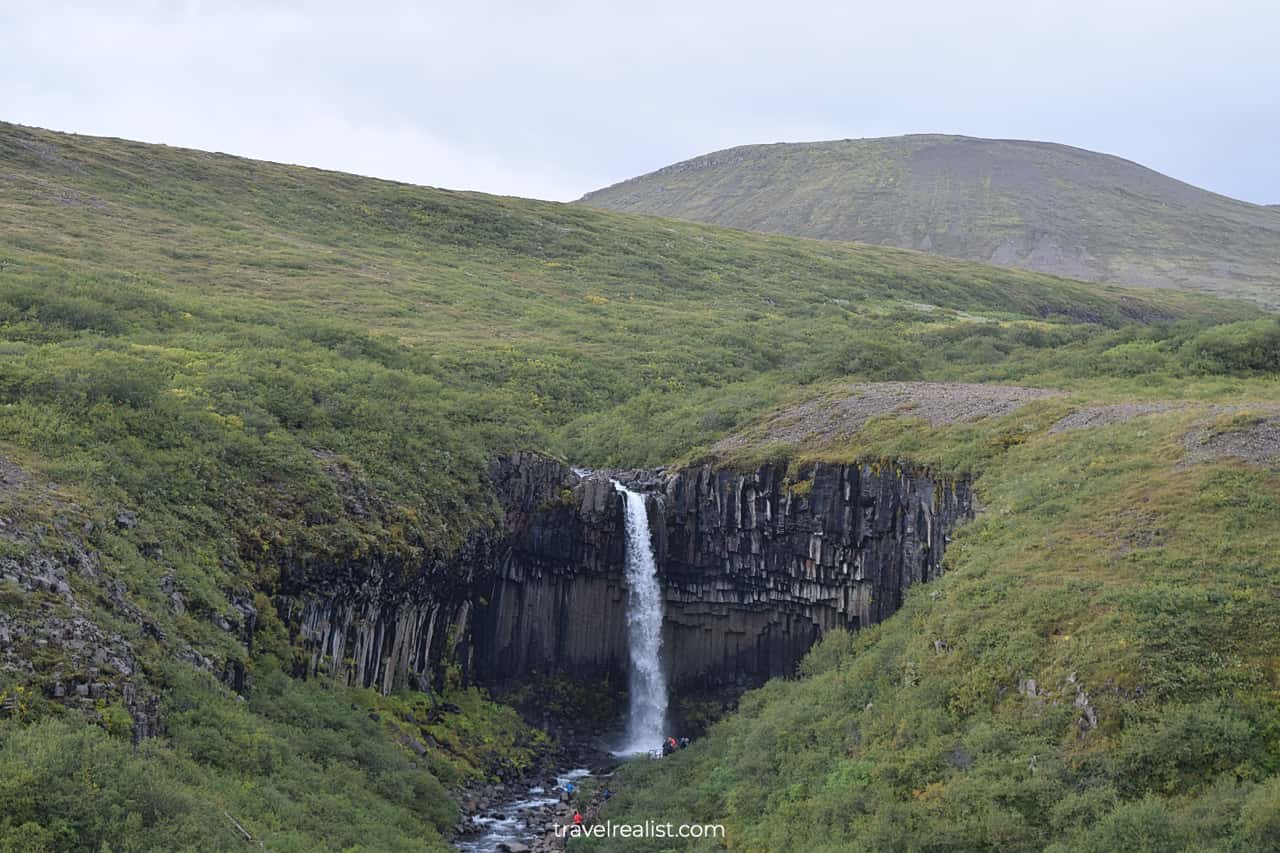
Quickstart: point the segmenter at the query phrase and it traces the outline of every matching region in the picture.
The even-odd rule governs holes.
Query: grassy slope
[[[1069,399],[1037,402],[993,425],[933,428],[897,418],[880,419],[847,446],[819,446],[795,451],[798,469],[806,459],[884,458],[904,454],[946,470],[976,472],[983,513],[952,542],[943,579],[912,591],[902,612],[859,635],[830,635],[811,652],[797,681],[776,681],[751,694],[701,742],[670,760],[633,768],[606,813],[614,821],[725,822],[731,849],[759,851],[1186,850],[1280,850],[1280,470],[1232,461],[1186,465],[1183,435],[1206,418],[1223,432],[1248,427],[1249,413],[1221,414],[1199,406],[1132,421],[1053,435],[1047,429],[1075,405]],[[1080,701],[1097,715],[1093,730]]]
[[[225,517],[172,518],[174,501],[229,508],[255,518],[264,501],[287,518],[291,503],[334,500],[309,447],[342,453],[366,472],[410,537],[442,540],[488,510],[478,472],[492,450],[532,443],[594,462],[662,462],[735,425],[733,410],[706,427],[694,421],[647,443],[609,445],[612,430],[718,388],[720,404],[746,394],[749,408],[777,398],[784,386],[857,372],[857,343],[896,346],[906,334],[923,340],[870,372],[955,373],[943,359],[929,359],[928,332],[971,326],[957,310],[1021,321],[1033,336],[1043,318],[1084,315],[1101,323],[1050,326],[1049,341],[1090,340],[1136,316],[1245,317],[1247,309],[1171,296],[1144,296],[880,249],[799,242],[645,219],[602,215],[575,207],[445,192],[154,146],[72,137],[6,127],[0,145],[5,178],[1,320],[7,342],[0,435],[40,453],[51,477],[92,485],[97,497],[155,505],[178,550],[190,533],[224,529]],[[314,520],[308,529],[237,530],[245,538],[317,537]],[[293,495],[260,492],[264,472],[293,485]],[[190,467],[196,456],[219,463],[216,470]],[[621,408],[626,412],[597,427],[598,417]],[[118,454],[103,459],[102,444],[117,444]],[[338,530],[343,547],[356,534]]]
[[[950,257],[993,262],[1091,280],[1203,290],[1247,296],[1272,305],[1280,304],[1280,220],[1273,210],[1200,190],[1119,158],[1055,144],[933,135],[745,147],[708,154],[589,194],[582,201],[600,208],[675,217],[774,233],[922,249]]]
[[[1174,294],[1139,294],[890,250],[769,237],[567,206],[439,191],[195,152],[0,126],[0,448],[92,519],[105,570],[170,638],[159,645],[118,626],[142,653],[146,680],[167,690],[170,738],[128,757],[104,708],[104,730],[82,731],[40,698],[42,671],[27,681],[21,724],[3,722],[4,828],[56,847],[72,835],[153,846],[226,808],[277,847],[300,847],[377,824],[379,848],[431,837],[452,815],[435,782],[484,771],[482,755],[437,753],[427,774],[385,743],[403,731],[412,697],[392,697],[393,727],[369,724],[366,694],[295,684],[274,671],[290,652],[279,628],[266,625],[249,666],[261,686],[245,705],[169,662],[174,649],[187,642],[220,659],[245,653],[211,624],[234,587],[270,593],[283,555],[338,558],[447,551],[468,527],[492,518],[482,465],[494,452],[531,445],[589,463],[655,464],[689,454],[783,400],[836,377],[1001,379],[1084,388],[1087,397],[1178,396],[1202,401],[1276,396],[1268,355],[1275,324],[1244,307]],[[458,729],[517,752],[510,719],[468,700]],[[327,452],[373,496],[367,513],[352,514]],[[4,508],[30,531],[57,530],[38,505]],[[283,812],[266,790],[306,800],[328,790],[337,800]],[[159,580],[173,573],[188,612],[172,614]],[[139,510],[139,528],[120,532],[110,523],[120,505]],[[103,791],[131,790],[116,771],[144,787],[137,797],[105,801]],[[5,672],[0,691],[12,695],[25,681]],[[328,758],[332,740],[360,746]]]

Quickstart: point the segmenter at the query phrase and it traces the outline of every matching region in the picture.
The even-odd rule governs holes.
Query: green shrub
[[[1182,346],[1181,355],[1184,362],[1191,369],[1206,373],[1236,373],[1280,370],[1280,319],[1261,319],[1223,325],[1207,329]]]
[[[1240,826],[1237,838],[1238,849],[1273,853],[1280,850],[1280,777],[1274,777],[1255,789],[1244,804],[1240,817]]]
[[[889,339],[878,339],[860,336],[845,343],[837,353],[832,365],[838,372],[863,379],[880,381],[887,380],[907,380],[921,377],[924,357],[923,349],[917,344]]]
[[[1162,372],[1172,365],[1172,359],[1161,342],[1147,340],[1141,340],[1121,344],[1106,350],[1093,359],[1092,369],[1103,374],[1115,376],[1133,377]]]
[[[1135,794],[1150,791],[1167,795],[1186,792],[1209,783],[1225,772],[1247,772],[1243,767],[1266,755],[1264,746],[1254,725],[1234,709],[1216,701],[1208,701],[1193,705],[1166,709],[1157,721],[1127,729],[1115,759],[1118,771],[1117,783],[1126,793]]]
[[[129,740],[75,720],[47,719],[26,727],[0,722],[0,849],[57,850],[235,848],[245,843],[226,815],[230,814],[273,849],[366,848],[394,850],[448,849],[439,838],[456,821],[457,809],[436,778],[390,741],[381,725],[338,693],[267,670],[259,675],[259,687],[250,703],[239,702],[209,675],[177,663],[166,666],[168,742],[154,738],[134,749]]]
[[[1109,814],[1085,834],[1078,844],[1069,848],[1084,853],[1170,853],[1196,849],[1192,834],[1165,802],[1154,798],[1124,804]]]

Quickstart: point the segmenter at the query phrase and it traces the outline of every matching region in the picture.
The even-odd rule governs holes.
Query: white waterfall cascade
[[[634,754],[659,749],[664,739],[668,702],[667,682],[661,663],[663,616],[663,594],[657,576],[644,495],[628,489],[615,480],[614,487],[624,496],[626,531],[626,578],[628,586],[627,623],[630,659],[629,710],[625,744],[616,754]]]

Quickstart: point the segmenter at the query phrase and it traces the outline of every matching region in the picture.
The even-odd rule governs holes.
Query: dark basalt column
[[[948,533],[973,513],[969,485],[893,466],[818,464],[790,483],[785,465],[766,465],[747,473],[705,466],[674,472],[622,474],[632,486],[647,486],[655,549],[666,590],[665,652],[673,686],[704,686],[756,682],[792,672],[797,661],[823,633],[837,627],[856,628],[879,621],[900,608],[906,587],[938,576]],[[539,673],[562,672],[581,678],[624,673],[627,663],[622,506],[604,474],[580,478],[552,505],[521,508],[503,561],[475,624],[476,672],[482,681],[498,683]]]
[[[667,583],[668,631],[672,678],[675,683],[755,682],[792,672],[797,661],[821,634],[836,627],[856,628],[882,620],[897,610],[909,585],[933,579],[940,573],[947,535],[973,512],[968,485],[890,466],[818,464],[805,472],[808,477],[789,484],[784,465],[765,465],[748,474],[706,466],[676,473],[665,487],[667,552],[662,563]]]
[[[817,463],[798,473],[773,463],[745,472],[706,465],[677,471],[614,472],[629,486],[646,491],[653,541],[666,593],[664,652],[675,689],[751,684],[792,672],[798,660],[823,633],[838,627],[857,628],[880,621],[900,608],[906,588],[939,575],[947,536],[973,512],[969,484],[902,467]],[[469,677],[493,686],[559,673],[578,679],[625,675],[628,659],[626,627],[625,532],[622,500],[604,473],[580,476],[555,460],[529,452],[496,459],[489,470],[503,517],[499,528],[476,531],[457,555],[418,567],[377,565],[312,567],[300,571],[282,604],[311,654],[309,671],[381,689],[438,678],[442,664],[457,663]]]

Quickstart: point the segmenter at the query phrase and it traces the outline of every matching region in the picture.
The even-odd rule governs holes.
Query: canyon
[[[627,535],[624,485],[644,503],[662,606],[661,668],[674,697],[709,689],[732,693],[793,672],[799,660],[826,631],[877,624],[898,609],[909,586],[938,577],[949,535],[975,511],[970,484],[900,464],[766,463],[743,469],[707,464],[678,469],[579,472],[546,455],[523,451],[494,459],[488,467],[498,523],[471,531],[459,549],[411,561],[374,554],[358,559],[293,557],[282,564],[278,587],[267,600],[305,654],[294,674],[379,690],[384,696],[401,687],[429,690],[443,686],[450,675],[500,691],[557,675],[582,684],[626,684],[631,668],[628,623]],[[26,625],[0,613],[0,649],[13,666],[33,671],[40,647],[81,649],[49,676],[51,697],[67,705],[121,698],[134,718],[135,740],[164,731],[156,697],[132,676],[139,669],[128,641],[98,624],[70,582],[74,575],[111,603],[115,617],[139,623],[148,635],[163,638],[162,632],[99,572],[96,552],[69,528],[63,555],[37,547],[29,558],[4,560],[3,577],[29,590],[49,589],[66,599],[67,618],[52,610]],[[185,644],[174,653],[243,695],[252,691],[252,673],[236,655],[209,656]],[[251,593],[239,591],[231,617],[215,618],[247,654],[253,650],[260,616]],[[180,594],[169,592],[176,613],[188,608]],[[137,524],[130,513],[122,513],[118,526]],[[12,465],[9,481],[29,481]]]
[[[708,464],[673,470],[577,472],[560,461],[534,453],[516,453],[493,460],[489,471],[502,523],[473,533],[445,570],[408,572],[382,566],[340,567],[323,584],[287,578],[283,603],[310,654],[309,673],[382,690],[429,684],[447,666],[457,667],[471,680],[494,688],[557,674],[584,681],[616,676],[623,684],[628,668],[625,512],[614,478],[644,496],[665,608],[662,643],[665,667],[674,692],[711,687],[744,688],[793,672],[798,661],[823,633],[839,628],[855,629],[882,621],[898,609],[909,586],[938,577],[949,534],[975,511],[970,484],[901,465],[817,463],[800,468],[776,461],[741,470]]]

